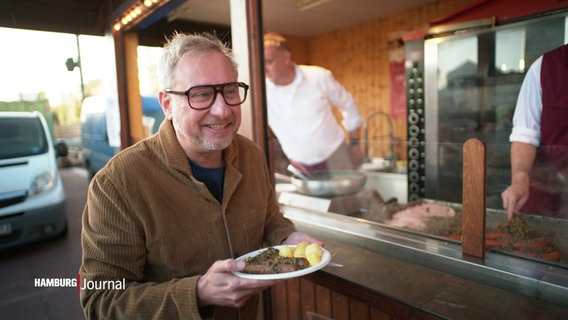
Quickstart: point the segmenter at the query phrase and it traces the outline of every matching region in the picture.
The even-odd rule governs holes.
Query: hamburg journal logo
[[[125,288],[126,282],[124,278],[119,280],[89,280],[83,279],[82,281],[79,275],[75,278],[34,278],[34,287],[39,288],[77,288],[79,293],[83,290],[124,290]]]

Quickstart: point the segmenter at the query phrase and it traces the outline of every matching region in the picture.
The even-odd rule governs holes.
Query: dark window
[[[42,154],[48,152],[48,147],[47,142],[41,121],[37,118],[0,118],[0,159],[4,159]]]

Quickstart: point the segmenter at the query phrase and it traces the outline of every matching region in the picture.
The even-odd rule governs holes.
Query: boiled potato
[[[305,258],[305,250],[308,245],[308,243],[304,241],[305,242],[300,242],[296,247],[294,251],[294,257],[297,258]]]
[[[283,246],[279,251],[279,255],[283,257],[290,258],[292,258],[294,255],[294,251],[295,251],[293,247],[287,246]]]
[[[321,256],[316,255],[318,254],[312,253],[307,255],[306,258],[311,266],[317,265],[321,260]]]
[[[312,243],[305,248],[305,252],[306,258],[310,264],[312,266],[318,264],[321,260],[323,252],[321,246],[320,246],[316,243]]]
[[[305,252],[306,256],[310,254],[315,254],[319,256],[323,255],[322,254],[322,248],[316,243],[311,243],[313,244],[309,244],[305,249]]]

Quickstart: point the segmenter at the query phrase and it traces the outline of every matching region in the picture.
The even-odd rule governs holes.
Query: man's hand
[[[518,214],[523,205],[525,204],[528,199],[529,193],[528,184],[525,186],[521,184],[513,184],[503,191],[501,195],[503,203],[503,206],[507,211],[508,220],[514,217],[513,216]]]
[[[360,146],[358,145],[351,145],[350,148],[351,159],[354,166],[354,168],[359,168],[357,167],[361,166],[364,161],[364,156]]]
[[[512,172],[511,184],[501,195],[503,203],[503,207],[507,210],[508,218],[511,219],[516,214],[518,214],[523,205],[527,202],[529,195],[529,181],[530,183],[529,173],[536,157],[536,147],[530,144],[521,142],[513,142],[511,146],[511,174]]]
[[[258,280],[239,278],[231,272],[237,272],[242,270],[246,265],[244,261],[237,261],[233,259],[226,259],[228,260],[216,261],[208,270],[197,282],[197,298],[199,307],[214,305],[234,307],[238,308],[243,306],[249,298],[265,289],[282,281],[283,280]]]
[[[285,245],[296,245],[303,241],[305,241],[309,243],[316,243],[321,246],[323,247],[324,243],[321,241],[307,234],[300,232],[293,232],[286,238],[282,244]]]

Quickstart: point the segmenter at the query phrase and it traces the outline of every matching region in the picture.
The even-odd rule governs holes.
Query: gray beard
[[[215,144],[211,143],[203,138],[204,137],[194,136],[188,137],[192,143],[197,144],[209,151],[213,151],[222,150],[228,147],[232,141],[235,135],[233,135],[226,143],[222,144]]]
[[[222,144],[217,144],[211,143],[203,138],[205,137],[195,135],[188,135],[182,131],[179,125],[176,121],[172,121],[173,126],[175,131],[180,135],[187,139],[193,143],[201,146],[207,150],[212,151],[223,150],[229,146],[236,135],[236,133],[234,133],[228,141]]]

